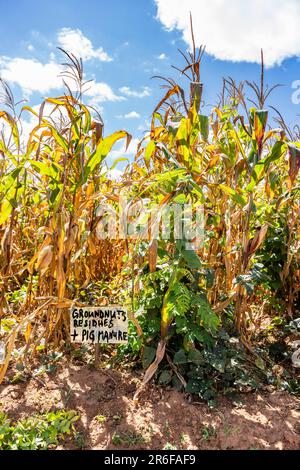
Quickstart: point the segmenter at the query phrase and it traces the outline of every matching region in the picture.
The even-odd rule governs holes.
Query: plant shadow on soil
[[[94,369],[86,365],[60,364],[55,373],[43,376],[42,380],[31,378],[26,382],[15,384],[3,383],[0,387],[0,409],[14,420],[34,414],[57,409],[72,409],[77,411],[80,417],[76,424],[74,436],[61,441],[58,449],[208,449],[300,449],[300,399],[285,392],[242,394],[239,397],[240,403],[237,407],[228,399],[220,397],[218,407],[212,410],[203,402],[197,402],[195,398],[188,400],[184,394],[171,389],[158,388],[154,384],[147,386],[141,395],[138,403],[134,403],[133,396],[141,381],[142,375],[134,372]]]

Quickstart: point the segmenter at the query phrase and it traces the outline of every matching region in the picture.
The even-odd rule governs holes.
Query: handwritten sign
[[[70,316],[70,330],[71,342],[76,343],[95,343],[93,344],[104,343],[108,344],[125,343],[128,341],[128,320],[126,308],[119,306],[101,306],[99,307],[71,307]]]

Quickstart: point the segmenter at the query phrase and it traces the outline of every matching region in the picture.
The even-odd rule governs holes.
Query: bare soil
[[[217,409],[211,409],[204,403],[171,389],[164,389],[149,385],[141,395],[138,404],[133,401],[134,394],[141,381],[141,374],[108,370],[96,370],[89,367],[65,363],[59,366],[56,373],[42,377],[42,379],[32,378],[25,382],[16,384],[1,384],[0,389],[0,409],[14,420],[37,413],[63,408],[76,410],[80,416],[76,426],[75,436],[62,442],[56,449],[161,449],[165,448],[190,449],[300,449],[300,399],[280,391],[244,394],[239,396],[240,403],[236,406],[229,399],[221,398]]]

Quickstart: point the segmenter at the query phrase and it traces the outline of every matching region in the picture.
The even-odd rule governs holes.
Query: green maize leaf
[[[231,137],[236,145],[243,158],[247,163],[248,165],[248,160],[242,143],[235,129],[233,129],[228,131],[228,137]],[[235,161],[234,160],[236,156],[236,149],[234,144],[233,146],[231,142],[230,145],[229,152],[227,152],[228,156],[230,156],[231,160]]]
[[[248,162],[252,164],[256,162],[257,162],[257,149],[253,148],[252,148],[249,153],[248,160]]]
[[[206,141],[208,140],[209,132],[209,120],[208,116],[203,115],[199,115],[200,130],[202,138]]]
[[[230,196],[231,199],[238,204],[244,207],[247,203],[246,199],[234,190],[226,185],[220,184],[219,186],[222,191],[223,191]]]
[[[0,211],[0,225],[4,223],[9,217],[12,211],[13,207],[8,200],[6,200],[2,203]]]
[[[100,141],[100,142],[97,146],[96,150],[90,157],[86,165],[85,170],[85,181],[89,175],[89,174],[93,172],[97,165],[99,165],[107,156],[115,142],[126,137],[126,151],[128,147],[131,140],[131,136],[127,132],[122,130],[114,133]]]
[[[200,269],[202,265],[201,261],[199,257],[194,250],[183,250],[182,253],[182,255],[185,260],[187,264],[190,269]]]
[[[185,118],[183,118],[177,132],[176,138],[177,150],[179,155],[183,158],[184,162],[188,164],[190,160],[190,152],[188,142],[188,132],[189,120]]]
[[[263,160],[260,160],[254,167],[252,173],[251,181],[250,182],[246,188],[247,191],[252,192],[255,187],[263,178],[265,174],[265,164]]]
[[[285,154],[287,150],[287,145],[282,141],[277,141],[274,145],[270,154],[270,155],[263,160],[266,170],[267,169],[271,163],[278,160],[285,155]]]
[[[180,204],[184,205],[187,201],[187,196],[184,194],[178,194],[173,200],[173,202]]]
[[[61,193],[62,185],[60,185],[53,188],[50,193],[50,203],[53,205],[58,203],[59,202],[59,198],[58,197]]]
[[[155,142],[152,139],[147,145],[145,150],[144,157],[145,162],[147,167],[149,167],[150,159],[152,156],[155,150],[156,146]]]
[[[44,176],[48,176],[54,179],[55,179],[58,173],[58,169],[54,163],[50,165],[46,163],[40,162],[41,161],[30,160],[29,162],[33,169],[35,169],[39,174]]]
[[[163,299],[163,304],[161,314],[161,339],[165,339],[167,335],[169,327],[174,317],[174,287],[178,282],[185,272],[181,266],[182,263],[180,262],[173,272],[170,280],[168,289]]]
[[[254,166],[252,174],[251,181],[246,188],[247,191],[251,192],[254,188],[264,177],[267,170],[268,170],[271,163],[278,160],[285,155],[287,147],[285,143],[281,141],[277,141],[274,145],[271,152],[269,156],[261,160]]]
[[[154,118],[158,119],[162,126],[164,126],[164,122],[162,117],[160,113],[156,112],[154,113],[153,114],[153,120]]]
[[[52,125],[51,127],[51,131],[52,135],[55,140],[62,148],[66,154],[67,154],[69,150],[68,148],[68,144],[65,138],[57,131],[56,130]]]
[[[280,179],[280,178],[277,172],[275,171],[271,171],[269,175],[269,180],[270,186],[273,192],[275,190],[276,186],[278,183]]]
[[[167,171],[164,173],[156,175],[156,181],[159,181],[160,183],[165,182],[171,182],[176,178],[181,182],[186,180],[186,170],[182,168],[178,168],[178,169]]]
[[[19,166],[13,170],[12,171],[10,174],[11,178],[14,180],[16,180],[20,174],[20,173],[23,168],[23,166]]]
[[[189,179],[189,181],[193,187],[193,192],[197,194],[198,197],[199,195],[199,203],[203,204],[205,201],[205,196],[204,196],[202,188],[196,183],[191,179]]]

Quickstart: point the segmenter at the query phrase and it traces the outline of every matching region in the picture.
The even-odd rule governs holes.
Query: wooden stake
[[[96,344],[95,345],[95,353],[94,366],[97,367],[99,363],[100,355],[100,344],[98,343]]]

